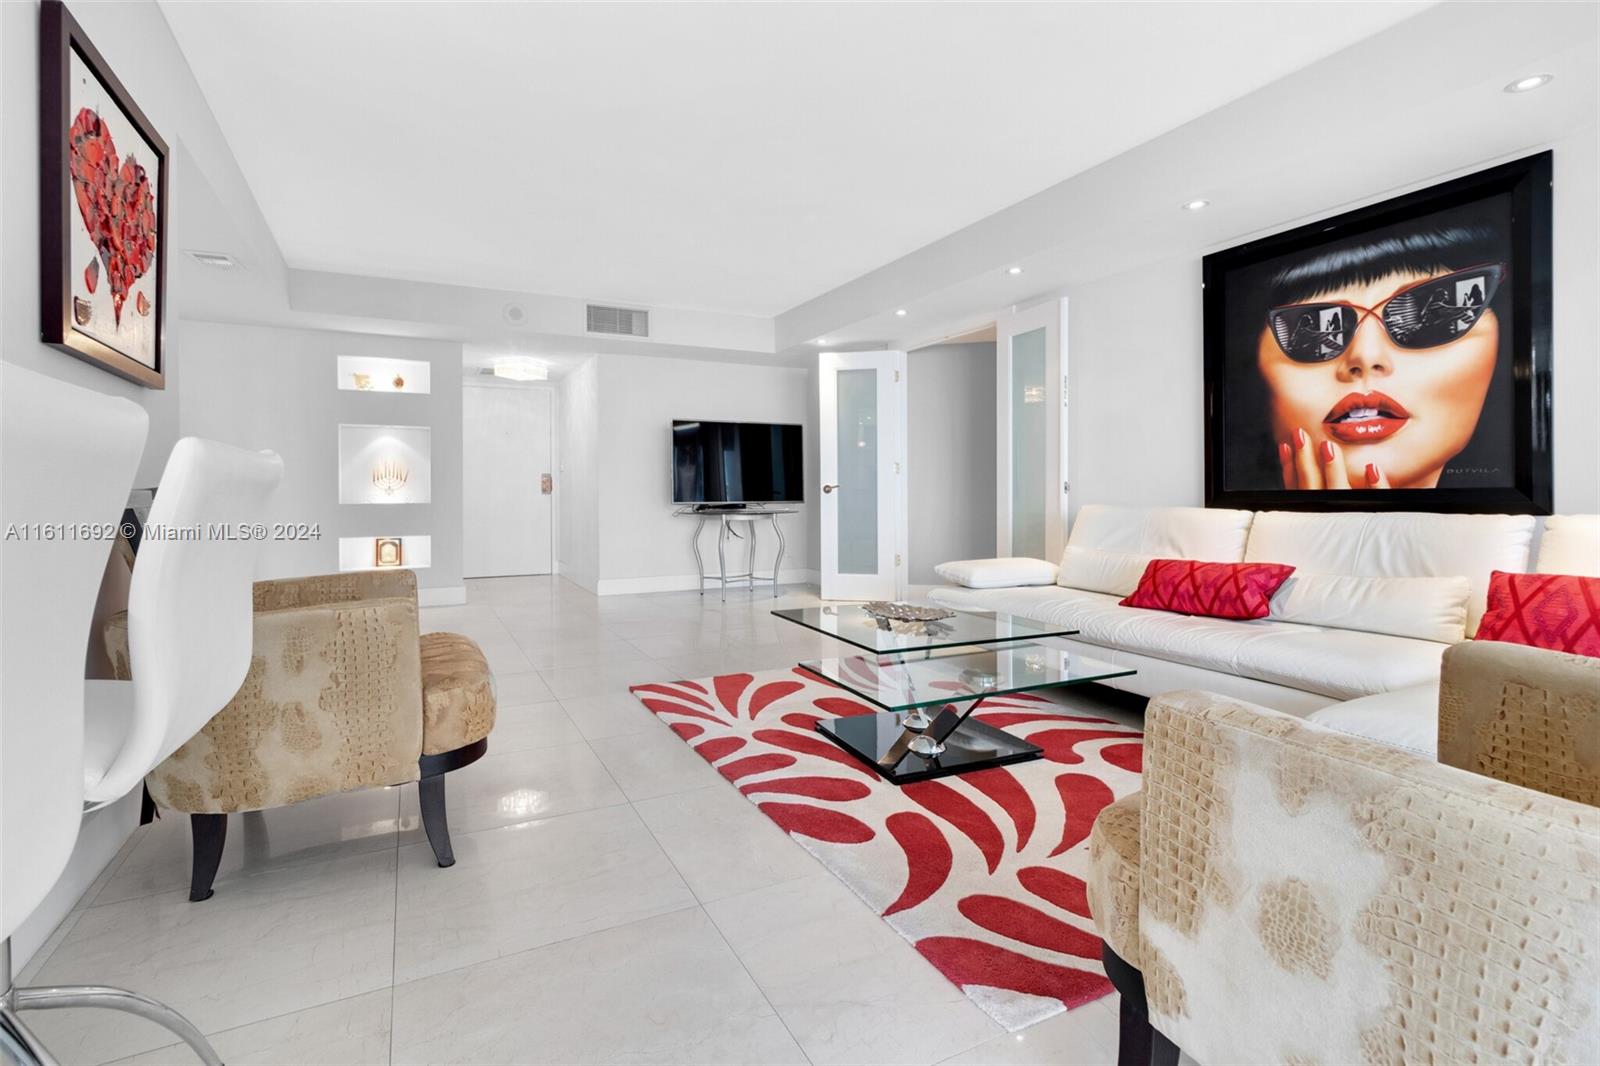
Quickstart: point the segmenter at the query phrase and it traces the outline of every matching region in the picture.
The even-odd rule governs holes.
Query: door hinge
[[[902,564],[902,558],[901,554],[897,552],[894,557],[894,563],[896,567],[900,567]]]
[[[895,368],[894,373],[894,382],[899,383],[901,378],[900,377],[900,370]]]
[[[901,473],[901,466],[900,462],[894,462],[894,473],[898,475]]]

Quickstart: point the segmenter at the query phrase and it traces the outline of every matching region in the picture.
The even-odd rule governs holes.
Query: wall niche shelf
[[[346,572],[392,569],[426,570],[431,564],[431,535],[399,535],[391,537],[339,537],[339,571]]]
[[[339,498],[341,504],[425,504],[431,501],[431,428],[419,426],[340,424],[339,429]]]
[[[431,365],[428,361],[362,356],[338,356],[337,361],[338,386],[339,390],[384,393],[425,394],[431,393]]]

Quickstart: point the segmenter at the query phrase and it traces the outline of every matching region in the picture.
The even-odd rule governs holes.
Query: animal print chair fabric
[[[1600,806],[1600,658],[1493,641],[1471,641],[1451,646],[1443,656],[1439,710],[1438,755],[1442,763],[1594,806]]]
[[[1151,701],[1146,717],[1144,782],[1138,828],[1137,921],[1131,924],[1117,901],[1127,899],[1126,826],[1096,827],[1096,870],[1089,880],[1091,904],[1103,937],[1137,941],[1123,957],[1142,972],[1154,1027],[1200,1062],[1367,1063],[1504,1061],[1600,1062],[1600,809],[1480,776],[1252,705],[1205,693],[1175,691]]]
[[[480,650],[470,639],[454,634],[419,634],[415,575],[408,569],[256,582],[252,660],[244,683],[229,705],[147,777],[146,785],[158,807],[194,814],[223,814],[277,807],[337,792],[418,781],[420,756],[460,749],[486,737],[495,721],[494,681]],[[126,614],[112,617],[105,632],[108,651],[120,679],[129,677]]]

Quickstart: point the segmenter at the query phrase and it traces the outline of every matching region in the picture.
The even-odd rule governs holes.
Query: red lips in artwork
[[[115,320],[120,326],[120,312],[133,285],[150,270],[156,259],[157,218],[151,181],[145,168],[131,156],[120,162],[110,133],[97,112],[85,107],[78,112],[69,131],[69,171],[79,212],[104,265],[111,293]],[[96,289],[98,270],[86,270],[84,280],[91,293]],[[135,304],[141,315],[149,315],[150,303],[141,292]]]

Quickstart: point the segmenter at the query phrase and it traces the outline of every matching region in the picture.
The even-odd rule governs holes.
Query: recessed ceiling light
[[[908,311],[902,308],[900,309],[896,309],[894,313],[897,317],[904,317],[908,315]]]
[[[531,381],[543,381],[548,379],[549,372],[547,364],[525,357],[512,357],[496,360],[492,368],[494,376],[520,382]]]
[[[1007,269],[1006,273],[1013,276],[1022,274],[1024,269],[1020,266],[1012,266]]]
[[[224,253],[193,250],[186,250],[186,254],[200,264],[219,269],[232,269],[237,265],[236,261],[230,256]]]
[[[815,339],[813,343],[819,346],[823,346],[827,345],[828,341],[825,337],[820,337]]]
[[[1510,83],[1504,87],[1504,91],[1510,93],[1524,93],[1542,87],[1552,81],[1554,76],[1549,74],[1537,74],[1521,78]]]
[[[1206,199],[1194,199],[1183,203],[1182,208],[1187,211],[1197,211],[1202,210],[1210,205],[1210,201]]]

